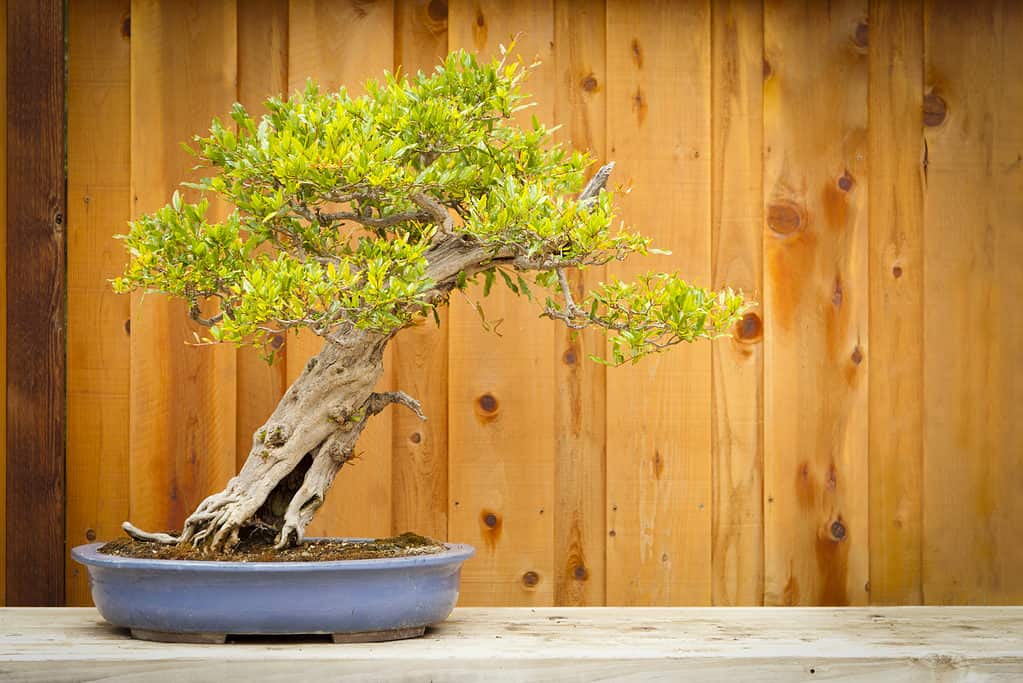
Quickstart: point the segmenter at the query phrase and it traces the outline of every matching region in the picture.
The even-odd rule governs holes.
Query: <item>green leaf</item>
[[[507,287],[516,294],[519,294],[519,290],[509,274],[502,269],[498,269],[498,271],[502,277]]]

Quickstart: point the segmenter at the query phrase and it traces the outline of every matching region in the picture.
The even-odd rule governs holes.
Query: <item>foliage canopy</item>
[[[613,193],[603,189],[581,202],[578,197],[590,159],[550,143],[550,131],[533,118],[532,126],[517,126],[512,114],[528,105],[521,89],[529,68],[505,56],[485,64],[463,51],[453,53],[430,74],[394,75],[367,82],[363,96],[353,97],[344,89],[326,94],[312,82],[289,99],[268,99],[267,114],[257,121],[239,103],[234,106],[229,124],[215,119],[207,136],[196,136],[193,152],[208,174],[191,186],[202,194],[193,204],[176,192],[170,204],[133,222],[124,239],[131,258],[123,276],[114,280],[114,289],[156,291],[186,299],[193,318],[209,327],[209,340],[262,345],[288,328],[307,327],[327,339],[357,328],[390,335],[446,302],[450,292],[482,277],[484,295],[498,279],[513,291],[545,302],[542,314],[577,328],[597,326],[613,331],[610,363],[619,364],[677,343],[727,334],[744,308],[742,298],[730,290],[715,293],[686,283],[673,274],[650,273],[631,283],[610,279],[577,303],[572,297],[564,271],[655,252],[648,238],[623,227],[614,231]],[[482,257],[460,269],[449,283],[432,266],[455,240],[477,249]],[[208,218],[210,194],[221,197],[236,208],[222,221]],[[216,313],[203,317],[214,301]]]

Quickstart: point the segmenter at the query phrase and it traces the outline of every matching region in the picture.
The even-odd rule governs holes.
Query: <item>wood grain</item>
[[[462,605],[545,605],[553,602],[556,577],[552,541],[554,537],[555,422],[551,405],[556,389],[554,383],[555,329],[549,320],[538,320],[535,305],[497,285],[484,303],[488,320],[501,320],[499,335],[485,331],[471,303],[483,298],[481,288],[470,289],[465,299],[453,294],[450,311],[449,420],[450,467],[449,535],[451,539],[476,545],[478,555],[462,570]],[[496,0],[450,2],[449,39],[452,48],[467,48],[488,60],[497,53],[498,44],[508,44],[519,33],[514,51],[528,64],[539,58],[544,64],[531,75],[525,87],[538,105],[520,113],[522,122],[534,115],[549,125],[553,118],[555,73],[553,67],[554,12],[552,0],[532,0],[510,4]]]
[[[392,529],[396,534],[409,530],[435,538],[446,539],[448,534],[447,512],[448,504],[448,385],[448,318],[446,310],[440,310],[440,326],[430,320],[401,332],[391,344],[395,387],[419,399],[428,418],[425,423],[407,410],[398,411],[393,415]],[[448,53],[447,4],[431,0],[398,0],[395,7],[394,66],[406,74],[429,73]]]
[[[918,604],[922,601],[921,586],[922,499],[923,361],[925,342],[923,327],[923,195],[921,103],[923,99],[923,19],[921,2],[892,3],[876,0],[870,4],[869,167],[869,252],[870,266],[869,389],[870,601],[875,604]]]
[[[1013,308],[1023,287],[1023,178],[1021,158],[1023,147],[1023,7],[1019,3],[993,1],[980,3],[928,2],[926,8],[924,127],[925,132],[924,321],[925,341],[923,595],[928,604],[1023,602],[1023,546],[1019,522],[1023,519],[1023,419],[1023,357],[1018,353],[1023,324]]]
[[[867,18],[867,3],[854,0],[827,5],[767,2],[764,9],[764,54],[771,73],[764,86],[765,299],[765,604],[865,604],[869,574],[867,455],[868,282],[867,277],[867,58],[861,25]]]
[[[711,173],[712,287],[740,289],[754,302],[762,300],[762,160],[763,20],[761,4],[745,0],[712,3],[712,128]],[[763,602],[763,309],[758,306],[747,312],[729,340],[722,339],[711,344],[713,385],[712,404],[712,602],[716,605],[757,605]]]
[[[361,94],[363,83],[370,78],[382,78],[384,70],[393,69],[394,7],[391,1],[346,0],[342,2],[323,0],[294,0],[289,7],[289,49],[288,72],[289,90],[293,92],[304,87],[307,78],[314,78],[324,90],[335,90],[343,84],[352,95]],[[388,536],[392,527],[392,449],[394,408],[390,407],[370,421],[357,446],[357,459],[349,463],[338,476],[327,499],[309,528],[309,535]],[[298,376],[311,356],[320,351],[323,341],[308,330],[287,340],[287,375],[289,384]],[[389,349],[384,356],[385,373],[377,389],[382,391],[393,389],[393,359]]]
[[[706,342],[644,359],[638,364],[607,372],[607,603],[614,605],[658,605],[709,604],[711,599],[711,348]],[[652,238],[656,247],[673,250],[670,257],[638,259],[608,269],[609,273],[626,280],[648,270],[679,270],[688,281],[710,285],[711,231],[710,227],[711,75],[710,5],[706,2],[655,2],[639,4],[615,0],[607,4],[608,155],[619,163],[616,181],[633,187],[631,194],[619,197],[622,218]]]
[[[257,121],[265,112],[264,102],[268,97],[286,95],[288,90],[288,0],[249,0],[237,15],[238,85],[237,99]],[[264,423],[278,403],[287,387],[286,351],[283,336],[272,366],[263,361],[261,350],[249,347],[239,348],[237,354],[237,378],[236,393],[237,419],[235,451],[238,469],[242,466],[252,446],[253,435]]]
[[[93,609],[26,610],[13,608],[0,613],[0,667],[18,680],[42,681],[119,680],[175,681],[194,679],[230,679],[241,674],[253,681],[289,679],[299,668],[309,680],[577,681],[600,680],[705,680],[782,681],[822,679],[852,681],[983,680],[1014,682],[1023,672],[1023,607],[818,609],[802,608],[556,608],[456,609],[448,620],[430,629],[425,637],[389,644],[352,644],[339,647],[322,639],[253,641],[215,645],[159,644],[131,640],[123,631],[105,625]]]
[[[188,320],[183,302],[155,295],[133,297],[131,327],[130,514],[134,524],[153,530],[178,528],[204,497],[222,488],[235,472],[236,388],[236,350],[226,345],[198,346],[189,343],[201,328]],[[234,0],[171,2],[133,0],[131,10],[131,97],[132,101],[131,156],[132,216],[137,217],[165,205],[181,181],[195,177],[188,172],[195,161],[180,148],[180,143],[208,130],[212,116],[226,116],[236,98],[236,8]],[[226,216],[226,206],[214,201],[209,212],[213,220]],[[183,196],[195,198],[194,192],[186,191]]]
[[[129,516],[130,297],[114,293],[108,281],[122,273],[128,255],[113,235],[125,233],[131,216],[130,115],[130,0],[90,0],[69,6],[68,165],[68,335],[66,552],[77,545],[121,536],[120,525]],[[85,568],[65,557],[66,604],[91,605],[90,586]]]
[[[65,230],[66,218],[64,97],[65,83],[63,3],[53,0],[34,2],[10,0],[6,8],[7,59],[6,182],[6,439],[6,603],[12,605],[60,605],[64,600],[65,370]]]
[[[554,529],[555,605],[604,605],[606,576],[605,571],[606,540],[604,518],[606,489],[605,472],[605,367],[589,360],[590,354],[603,354],[605,335],[590,329],[579,334],[555,324],[555,492]],[[606,14],[604,4],[578,0],[556,0],[555,5],[554,65],[555,69],[554,120],[562,123],[554,139],[568,147],[590,152],[597,162],[606,162],[606,81],[605,55]],[[583,273],[571,273],[570,282],[578,302],[584,300],[586,291],[597,286],[605,278],[605,267],[594,267]]]

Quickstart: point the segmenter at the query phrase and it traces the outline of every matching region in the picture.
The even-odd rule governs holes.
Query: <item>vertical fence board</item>
[[[264,102],[268,97],[287,94],[288,34],[288,0],[250,0],[239,8],[237,19],[238,79],[238,100],[257,121],[265,112]],[[260,349],[244,347],[237,350],[237,377],[236,402],[237,406],[236,453],[237,469],[242,466],[252,446],[253,435],[271,414],[287,387],[285,351],[281,337],[281,346],[272,366],[263,361]]]
[[[393,531],[399,533],[408,530],[436,538],[447,538],[448,474],[448,453],[447,428],[448,318],[446,310],[440,310],[440,327],[428,319],[416,327],[402,331],[391,344],[396,387],[420,400],[428,420],[424,423],[408,410],[399,410],[394,414],[393,451],[392,518]],[[429,74],[448,52],[447,5],[437,0],[398,0],[395,9],[394,66],[413,76],[420,70]]]
[[[544,321],[556,326],[554,411],[555,415],[555,481],[554,533],[555,605],[603,605],[605,594],[605,480],[604,475],[605,441],[605,366],[589,361],[589,354],[603,354],[605,336],[601,331],[587,330],[580,333],[561,328],[559,323]],[[604,3],[587,0],[555,0],[554,120],[562,125],[554,139],[574,149],[587,150],[601,163],[606,160],[605,140],[606,94],[605,42],[606,20]],[[568,276],[577,301],[583,301],[586,291],[604,279],[605,268],[597,267]]]
[[[1008,604],[1023,601],[1023,546],[1020,542],[1020,522],[1023,518],[1023,358],[1019,351],[1023,322],[1014,310],[1023,287],[1023,176],[1020,158],[1023,146],[1023,6],[1013,1],[980,3],[928,2],[926,6],[925,187],[924,287],[925,372],[923,594],[927,604],[973,603]]]
[[[711,365],[709,344],[702,343],[646,358],[637,365],[607,371],[607,603],[640,605],[709,604],[711,597]],[[619,162],[617,181],[632,185],[632,194],[620,197],[622,218],[653,238],[655,246],[674,251],[671,257],[651,257],[609,267],[608,272],[626,280],[648,270],[678,270],[688,281],[710,285],[710,151],[711,48],[709,4],[701,1],[635,3],[613,0],[607,4],[608,156]]]
[[[921,118],[923,51],[922,3],[875,0],[870,5],[869,167],[870,321],[869,396],[870,599],[873,604],[912,604],[921,602],[921,495],[923,382],[922,361],[924,350],[922,291],[923,278],[922,247],[923,209],[921,161],[923,149]]]
[[[6,213],[7,217],[6,302],[6,470],[5,474],[6,602],[10,605],[59,605],[64,601],[65,369],[65,240],[66,200],[64,179],[65,143],[64,112],[65,77],[63,3],[10,0],[6,8],[7,73],[6,84]]]
[[[0,606],[6,605],[6,422],[7,418],[6,413],[6,337],[7,301],[6,280],[0,288],[0,387],[4,388],[0,393]],[[7,194],[6,162],[7,80],[7,37],[6,32],[7,0],[0,0],[0,269],[6,274]]]
[[[131,347],[130,508],[132,520],[141,527],[155,529],[177,528],[205,496],[221,488],[235,471],[236,387],[236,350],[226,345],[192,346],[193,332],[203,333],[204,329],[190,322],[182,302],[155,295],[135,296],[132,301]],[[134,218],[163,206],[182,180],[195,178],[189,171],[195,161],[179,147],[198,133],[206,133],[213,116],[225,117],[236,98],[236,8],[233,0],[177,3],[136,0],[132,3],[131,77],[132,129],[131,155],[132,213]],[[222,218],[226,213],[223,203],[211,202],[210,220]],[[195,201],[195,191],[184,191],[184,196]]]
[[[314,78],[323,90],[335,90],[343,84],[351,95],[360,95],[368,78],[382,79],[384,70],[393,68],[394,6],[390,0],[331,2],[327,0],[294,0],[290,5],[288,78],[290,92],[303,88],[307,78]],[[343,468],[307,533],[314,535],[386,536],[391,532],[393,406],[370,420],[356,447],[358,457]],[[323,339],[306,330],[287,340],[287,371],[289,384],[299,375],[307,362],[322,347]],[[392,353],[389,349],[384,356],[385,372],[378,389],[389,390],[393,383]]]
[[[711,206],[713,287],[740,289],[755,301],[762,297],[762,148],[763,20],[761,3],[747,0],[712,3],[712,93]],[[758,605],[763,601],[763,452],[762,437],[763,381],[762,308],[747,312],[730,339],[712,341],[713,403],[712,600],[715,605]]]
[[[827,5],[769,2],[765,5],[764,28],[765,56],[771,73],[764,90],[764,184],[767,232],[765,239],[765,603],[771,604],[863,604],[868,576],[867,423],[867,215],[866,131],[867,113],[866,2],[855,0]]]
[[[69,5],[68,178],[68,342],[66,551],[82,543],[112,538],[120,534],[119,525],[128,515],[130,343],[129,339],[130,297],[114,293],[108,281],[122,272],[127,258],[123,246],[112,236],[126,232],[131,213],[130,190],[130,0],[90,0]],[[87,571],[65,555],[67,605],[91,605]]]
[[[554,327],[549,320],[538,320],[536,306],[497,285],[484,303],[489,321],[502,320],[498,335],[483,330],[477,312],[456,292],[449,312],[450,326],[449,407],[450,481],[449,532],[452,540],[475,543],[479,553],[463,570],[462,605],[545,605],[553,602],[555,577],[553,554],[554,474]],[[520,32],[513,54],[520,54],[527,65],[537,57],[545,64],[534,71],[525,87],[539,105],[520,113],[524,122],[532,115],[551,125],[553,117],[553,8],[551,0],[514,2],[460,0],[450,4],[449,36],[452,48],[464,47],[488,59]],[[483,298],[480,288],[471,288],[466,296],[473,301]]]

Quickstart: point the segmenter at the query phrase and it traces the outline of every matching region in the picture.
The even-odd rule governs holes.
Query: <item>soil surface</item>
[[[407,532],[394,537],[363,541],[349,540],[323,540],[307,541],[295,547],[277,551],[270,540],[258,537],[245,539],[231,552],[205,553],[189,545],[184,547],[139,541],[129,538],[120,539],[107,543],[99,549],[100,553],[125,557],[147,559],[253,562],[298,562],[375,559],[436,554],[445,550],[443,542]]]

